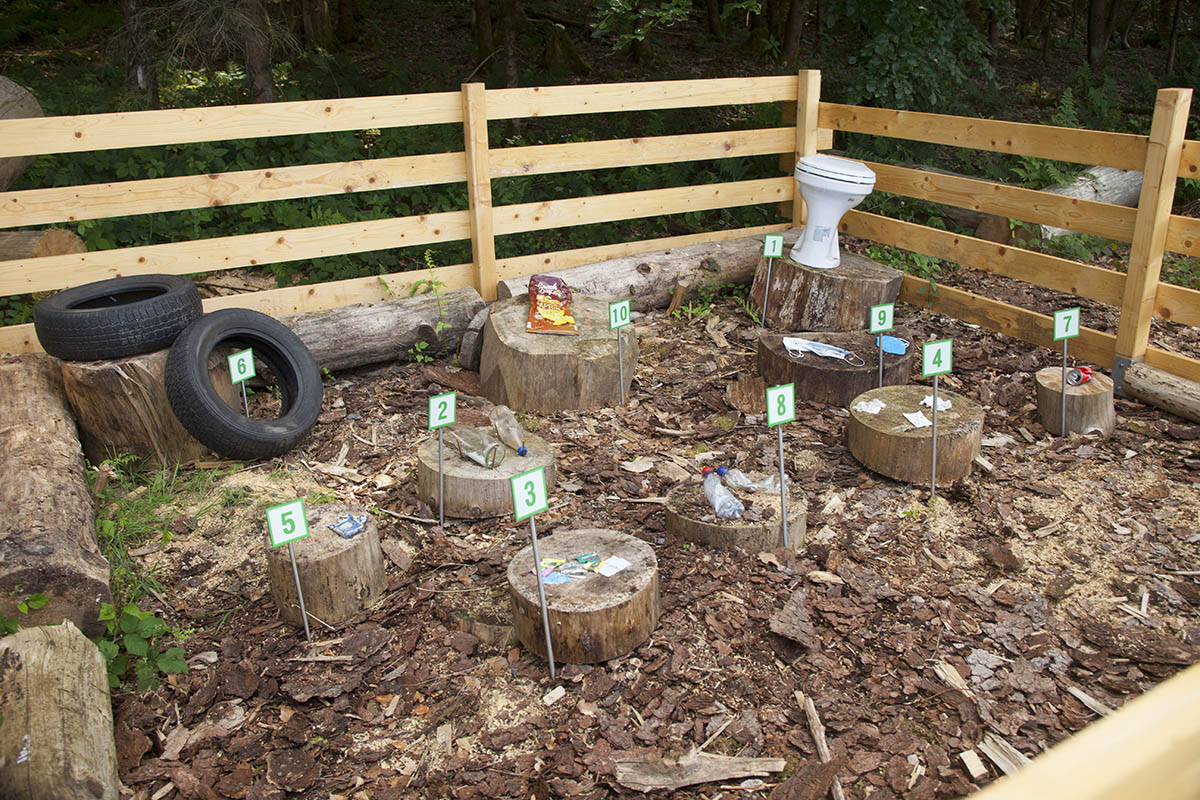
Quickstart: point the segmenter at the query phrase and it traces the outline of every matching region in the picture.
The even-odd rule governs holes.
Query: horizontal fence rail
[[[1158,171],[1136,210],[957,175],[869,161],[882,192],[1131,243],[1144,261],[1135,292],[1121,272],[860,211],[847,213],[841,228],[857,236],[1118,307],[1145,306],[1135,325],[1148,328],[1149,315],[1189,325],[1200,325],[1200,291],[1156,282],[1162,250],[1200,256],[1200,221],[1161,211],[1167,179],[1198,176],[1200,144],[1166,132],[1165,120],[1186,112],[1190,96],[1159,93],[1154,129],[1146,136],[835,104],[819,101],[819,75],[805,71],[797,75],[486,90],[473,83],[456,92],[0,121],[0,157],[171,145],[235,139],[444,124],[462,126],[462,151],[246,170],[0,193],[0,229],[358,193],[466,183],[469,202],[462,210],[0,262],[0,295],[47,291],[113,276],[153,272],[186,274],[464,240],[472,241],[473,262],[436,268],[432,274],[450,289],[473,285],[486,297],[494,296],[496,280],[565,268],[642,251],[784,230],[787,223],[496,259],[494,237],[673,214],[792,202],[797,192],[789,170],[795,156],[830,148],[834,130],[1091,165]],[[490,146],[486,123],[498,120],[752,104],[785,103],[783,127],[523,146]],[[781,154],[781,177],[492,206],[490,181],[503,178]],[[205,300],[206,309],[242,305],[277,314],[382,299],[430,276],[424,271],[343,280]],[[907,275],[901,298],[1042,345],[1049,341],[1050,322],[1046,316],[943,286],[931,296],[927,282]],[[1108,367],[1119,354],[1118,335],[1086,329],[1071,347],[1076,354]],[[1200,360],[1148,346],[1134,356],[1193,379],[1200,379]],[[38,350],[30,325],[0,328],[0,351]]]

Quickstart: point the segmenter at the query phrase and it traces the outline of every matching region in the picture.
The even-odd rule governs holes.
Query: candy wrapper
[[[530,278],[528,290],[530,305],[526,330],[530,332],[566,335],[578,335],[578,331],[570,309],[572,292],[563,279],[542,275],[535,275]]]

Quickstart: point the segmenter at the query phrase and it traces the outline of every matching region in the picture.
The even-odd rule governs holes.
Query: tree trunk
[[[0,261],[11,260],[21,260],[30,258],[86,252],[86,245],[78,235],[66,229],[50,228],[51,229],[28,231],[0,231]]]
[[[250,100],[254,103],[274,102],[276,95],[270,53],[270,39],[267,19],[261,0],[243,0],[245,13],[251,24],[245,35],[245,64],[250,90]]]
[[[439,480],[438,464],[438,437],[435,432],[417,448],[417,496],[435,511],[439,508],[439,485],[442,492],[442,508],[446,517],[474,519],[511,515],[513,511],[511,477],[543,466],[547,490],[552,492],[555,482],[554,451],[545,440],[526,431],[522,440],[528,452],[522,457],[507,446],[505,460],[491,470],[461,456],[448,435],[443,438],[442,472]]]
[[[1174,73],[1179,33],[1179,25],[1182,0],[1176,0],[1171,25],[1167,57],[1165,69],[1165,74],[1169,76]]]
[[[720,12],[718,0],[706,0],[705,5],[707,22],[710,33],[718,41],[724,41],[725,37]]]
[[[0,120],[43,116],[43,112],[38,102],[30,92],[7,78],[0,76]],[[0,158],[0,192],[5,190],[35,161],[35,156]]]
[[[128,88],[142,93],[148,96],[152,108],[160,108],[153,42],[145,16],[146,12],[140,0],[120,0],[121,8],[126,30],[126,84]]]
[[[331,19],[329,11],[328,0],[301,0],[301,18],[305,43],[312,47],[327,49],[332,42],[333,36]]]
[[[1124,393],[1145,403],[1194,422],[1200,422],[1200,384],[1171,374],[1139,361],[1127,369],[1122,389]]]
[[[91,637],[103,633],[104,625],[98,621],[101,603],[112,602],[108,566],[97,545],[95,512],[84,472],[84,462],[73,415],[64,398],[59,360],[43,355],[0,357],[0,453],[4,454],[6,477],[0,484],[0,508],[7,510],[0,518],[0,613],[19,618],[26,625],[56,624],[67,618]],[[34,592],[50,597],[47,606],[20,615],[15,605]]]
[[[474,0],[473,7],[473,23],[472,30],[478,61],[481,63],[493,54],[496,48],[493,32],[490,5],[490,0]]]
[[[1103,66],[1107,49],[1108,41],[1111,35],[1115,11],[1118,0],[1089,0],[1088,10],[1087,45],[1087,60],[1089,68],[1094,71],[1099,71]]]
[[[520,0],[500,0],[501,4],[500,22],[502,46],[504,53],[504,79],[506,88],[516,88],[519,84],[519,71],[517,35],[520,27],[523,14]],[[510,137],[519,134],[521,129],[521,119],[513,118],[506,121],[506,129]]]
[[[7,798],[95,800],[118,800],[119,784],[114,729],[105,658],[70,620],[62,625],[26,628],[0,641],[0,795]]]
[[[340,42],[349,42],[355,40],[358,35],[356,0],[338,0],[338,12],[336,36]]]
[[[791,0],[786,20],[782,54],[783,65],[791,70],[795,68],[809,4],[808,0]]]
[[[1066,433],[1087,433],[1098,432],[1107,437],[1113,432],[1115,425],[1115,414],[1113,402],[1114,386],[1110,377],[1097,372],[1087,383],[1075,386],[1067,385],[1066,400]],[[1037,406],[1041,423],[1047,432],[1056,436],[1066,436],[1062,429],[1062,367],[1045,367],[1035,374]]]
[[[871,306],[895,301],[904,275],[898,271],[855,253],[843,252],[841,264],[837,269],[821,269],[802,265],[785,257],[772,259],[768,286],[768,259],[761,258],[749,296],[760,310],[764,327],[790,331],[857,331],[866,328],[868,312]]]

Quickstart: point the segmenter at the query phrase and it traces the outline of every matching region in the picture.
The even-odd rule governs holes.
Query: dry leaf
[[[654,461],[645,455],[631,461],[626,461],[620,462],[621,467],[627,471],[634,473],[642,473],[647,471],[654,467]]]

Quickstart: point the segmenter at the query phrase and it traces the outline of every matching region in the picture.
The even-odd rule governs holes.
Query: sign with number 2
[[[795,417],[794,382],[788,384],[766,388],[767,412],[767,426],[774,426],[793,421]]]
[[[429,430],[434,430],[454,423],[456,415],[456,392],[451,392],[433,396],[429,400]]]
[[[511,478],[511,488],[514,507],[515,521],[520,522],[548,509],[548,499],[544,471],[545,467],[539,467]]]

